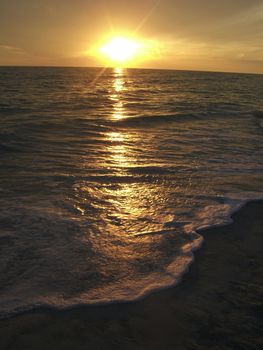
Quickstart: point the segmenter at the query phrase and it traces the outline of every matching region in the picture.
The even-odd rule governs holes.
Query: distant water
[[[0,316],[41,306],[63,308],[77,305],[130,300],[138,298],[154,290],[177,283],[193,259],[192,251],[200,246],[203,238],[194,231],[201,228],[228,223],[231,212],[250,199],[262,198],[262,164],[263,76],[253,75],[147,70],[96,69],[32,68],[0,68],[0,204]]]

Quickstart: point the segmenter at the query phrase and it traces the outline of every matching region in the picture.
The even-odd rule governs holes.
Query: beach
[[[204,245],[195,255],[195,260],[190,269],[184,276],[180,284],[172,288],[155,293],[138,302],[80,308],[62,312],[42,309],[22,314],[0,321],[0,350],[61,349],[196,349],[261,349],[263,344],[262,327],[263,266],[262,247],[263,239],[262,230],[263,220],[262,216],[263,202],[258,201],[249,203],[237,213],[233,215],[233,223],[224,227],[212,228],[200,232],[205,239]]]

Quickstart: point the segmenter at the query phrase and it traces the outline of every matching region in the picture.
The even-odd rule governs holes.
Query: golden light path
[[[113,102],[114,102],[113,109],[113,113],[112,115],[114,120],[122,119],[124,116],[124,112],[123,103],[120,97],[120,93],[124,90],[123,68],[115,68],[114,71],[115,78],[113,82],[113,86],[114,92],[110,97]]]
[[[120,183],[118,187],[113,189],[109,188],[105,189],[105,195],[112,198],[115,197],[115,200],[112,199],[112,208],[109,215],[122,223],[122,229],[119,227],[109,223],[108,230],[118,235],[132,235],[134,230],[136,232],[141,230],[139,218],[145,214],[141,207],[142,199],[142,194],[145,190],[143,186],[137,184],[127,183]],[[138,142],[139,137],[136,132],[131,132],[115,129],[117,130],[107,132],[105,136],[110,145],[107,147],[108,155],[108,165],[118,177],[127,176],[127,169],[134,167],[137,163],[137,157],[132,144]],[[122,100],[123,94],[127,88],[125,85],[126,70],[122,68],[114,68],[112,86],[110,97],[113,103],[113,107],[111,115],[112,120],[118,121],[128,116]]]
[[[150,210],[147,204],[149,200],[157,203],[160,196],[155,184],[151,185],[138,182],[130,183],[119,183],[119,188],[107,189],[105,195],[112,197],[116,196],[116,200],[112,201],[113,209],[110,215],[121,221],[124,225],[120,233],[120,227],[110,226],[109,230],[118,234],[132,236],[139,232],[144,235],[146,232],[161,231],[163,227],[163,223],[158,216],[158,220],[152,220],[155,215],[156,208],[153,204]],[[138,155],[136,151],[136,143],[142,145],[144,141],[141,137],[140,133],[134,130],[130,130],[115,129],[117,130],[107,132],[105,136],[107,140],[111,144],[107,147],[108,155],[108,165],[116,175],[120,177],[129,175],[128,169],[140,166]],[[113,102],[113,109],[111,115],[112,120],[118,121],[128,117],[128,113],[123,102],[123,94],[129,89],[125,83],[128,72],[125,68],[114,68],[113,75],[112,88],[110,98]],[[152,240],[147,235],[143,238],[145,243]],[[162,217],[169,221],[163,213]]]
[[[90,199],[90,194],[99,200],[96,205],[100,211],[100,204],[105,205],[100,215],[101,223],[104,232],[112,236],[116,236],[131,240],[133,242],[134,237],[140,236],[140,243],[142,251],[144,244],[150,243],[156,239],[152,237],[152,232],[162,232],[164,223],[172,220],[173,216],[169,213],[163,213],[162,206],[155,204],[165,202],[165,188],[160,190],[161,183],[157,187],[155,182],[151,183],[142,179],[140,172],[136,181],[133,170],[144,167],[146,163],[142,159],[141,148],[147,149],[152,137],[146,133],[142,134],[140,130],[129,128],[121,127],[121,121],[130,117],[129,109],[125,104],[126,93],[129,94],[130,85],[126,83],[129,79],[129,70],[119,67],[109,71],[109,85],[107,85],[108,96],[111,101],[111,109],[108,117],[113,123],[116,122],[116,126],[111,129],[106,129],[104,135],[103,152],[104,156],[98,158],[97,167],[106,171],[116,178],[115,182],[97,185],[95,191],[89,184],[81,183],[77,190],[81,194],[79,200],[75,207],[83,216],[86,212],[86,204]],[[140,254],[137,250],[133,250],[133,245],[131,248],[123,246],[122,251],[122,259],[127,260],[131,259]],[[106,243],[102,253],[106,256],[111,256],[117,252],[110,249]],[[98,249],[102,249],[102,244],[99,240],[92,243],[98,245]],[[147,165],[154,165],[155,160],[148,159]]]

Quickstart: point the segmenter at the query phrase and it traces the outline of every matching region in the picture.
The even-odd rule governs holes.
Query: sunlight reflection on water
[[[124,78],[124,72],[122,68],[115,68],[114,71],[114,77],[112,86],[113,88],[113,92],[110,96],[110,98],[114,103],[112,116],[114,120],[118,120],[122,119],[125,115],[125,111],[123,106],[123,102],[121,98],[121,94],[124,90],[124,83],[125,85]]]
[[[4,209],[0,214],[0,220],[3,224],[4,246],[0,264],[3,268],[0,310],[18,310],[36,305],[69,306],[96,302],[131,300],[149,291],[178,281],[191,260],[187,252],[200,244],[200,238],[191,232],[194,228],[225,223],[231,211],[242,199],[255,198],[262,185],[262,132],[259,121],[250,110],[262,110],[261,77],[231,74],[111,69],[1,68],[1,156],[6,164],[1,169],[1,202]]]

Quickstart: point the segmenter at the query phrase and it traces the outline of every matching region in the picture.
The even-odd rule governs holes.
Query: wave
[[[255,110],[257,111],[253,111],[252,114],[256,117],[260,119],[262,119],[263,117],[263,111],[259,110]]]
[[[259,128],[262,129],[263,127],[263,111],[261,110],[256,110],[252,112],[252,115],[256,118],[257,122]]]
[[[153,115],[149,114],[126,117],[125,116],[121,119],[115,120],[111,120],[110,124],[114,126],[118,126],[127,127],[131,126],[144,127],[149,127],[158,125],[162,124],[184,122],[191,122],[195,121],[217,119],[221,120],[223,118],[235,117],[238,116],[239,118],[246,117],[248,113],[241,113],[236,111],[228,110],[216,111],[212,111],[193,113],[181,113],[177,112],[175,113],[173,112],[179,109],[175,107],[171,114],[159,114]],[[258,111],[259,112],[252,113],[259,118],[262,118],[262,114]],[[109,122],[105,120],[106,124]]]
[[[123,118],[124,119],[115,120],[111,122],[113,125],[122,126],[145,126],[149,127],[161,124],[163,123],[172,122],[187,121],[200,120],[201,116],[197,114],[185,114],[181,113],[181,114],[177,113],[179,114],[175,114],[153,115],[143,115],[131,117]]]
[[[17,147],[3,144],[0,144],[0,154],[3,153],[15,152],[19,152],[20,151]]]
[[[16,298],[10,299],[9,293],[6,298],[2,298],[0,305],[0,319],[8,318],[20,313],[29,312],[38,309],[46,309],[62,311],[94,305],[101,305],[119,303],[133,302],[146,297],[150,294],[178,285],[181,281],[184,274],[188,272],[190,266],[194,261],[194,252],[202,247],[204,240],[202,236],[202,231],[214,227],[220,227],[232,223],[232,215],[238,211],[250,201],[259,201],[263,200],[263,194],[258,194],[253,193],[245,199],[236,197],[225,199],[225,203],[207,206],[197,212],[197,221],[194,223],[183,223],[185,232],[191,237],[191,241],[182,246],[175,259],[167,265],[165,270],[151,273],[151,270],[144,278],[133,279],[123,285],[121,282],[109,284],[101,289],[97,289],[90,291],[81,290],[78,294],[71,297],[64,297],[63,294],[52,293],[48,295],[41,295],[41,290],[33,297],[25,293],[21,301],[16,292]],[[167,235],[174,233],[174,229],[170,229],[160,231],[143,233],[133,236],[133,239],[140,239],[145,236],[151,235]]]
[[[96,290],[88,294],[84,291],[77,297],[69,298],[63,298],[63,295],[56,295],[52,294],[47,296],[42,295],[39,293],[36,299],[30,298],[24,293],[22,303],[17,296],[14,301],[2,298],[0,305],[0,319],[8,318],[18,314],[38,309],[68,310],[80,307],[85,307],[93,305],[101,305],[117,303],[133,302],[141,299],[154,292],[159,291],[173,286],[177,284],[181,281],[183,275],[187,272],[190,265],[194,259],[193,252],[201,247],[203,239],[200,235],[196,234],[194,242],[185,246],[175,260],[167,267],[166,271],[159,273],[148,274],[145,278],[141,279],[132,280],[130,285],[121,286],[121,283],[109,285],[101,291]]]

